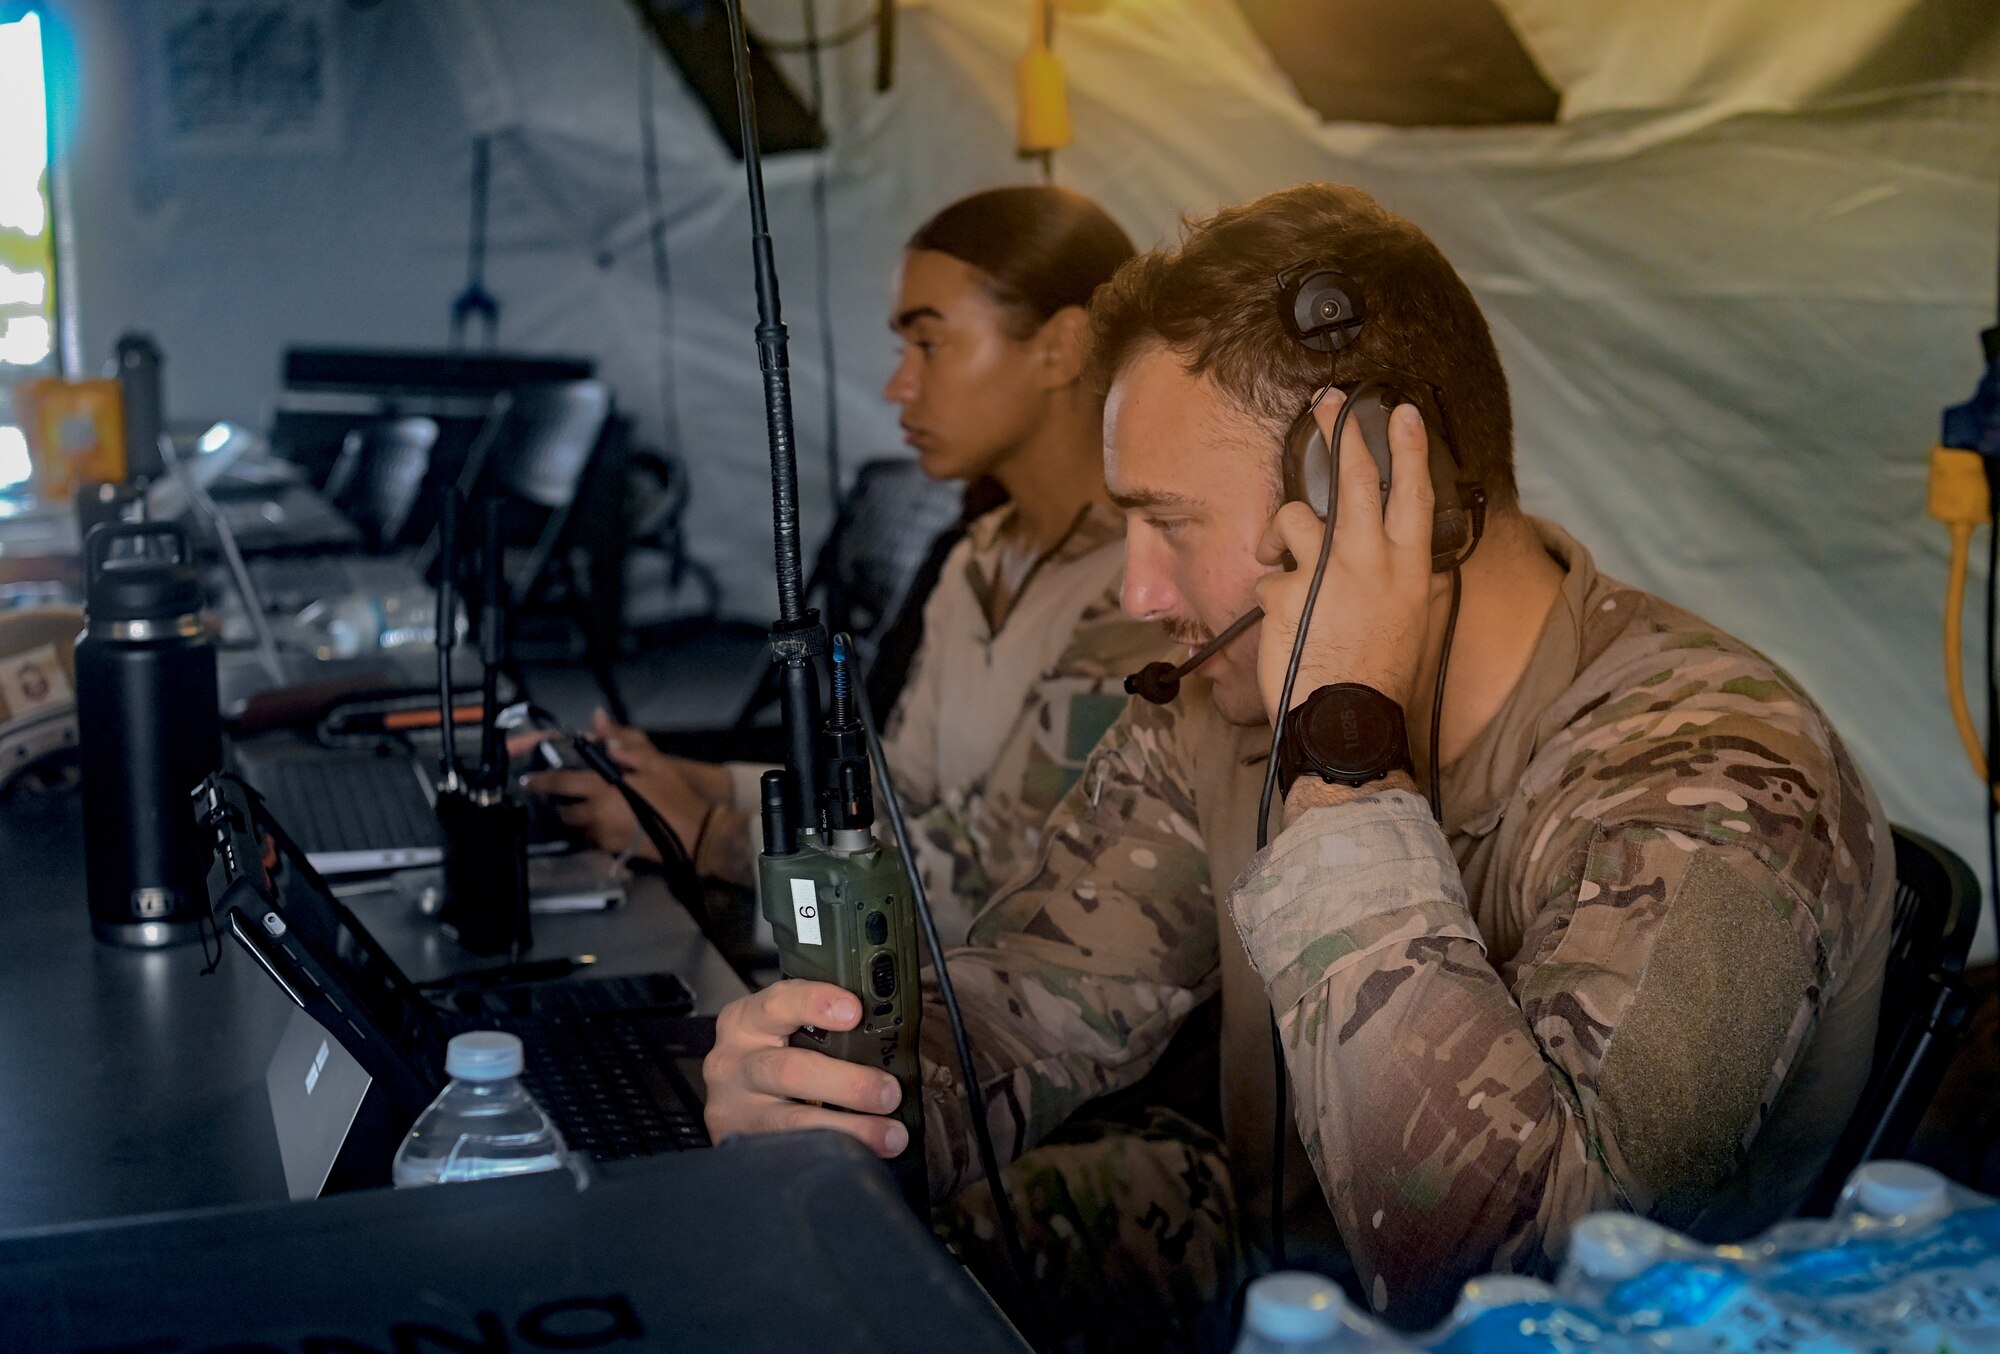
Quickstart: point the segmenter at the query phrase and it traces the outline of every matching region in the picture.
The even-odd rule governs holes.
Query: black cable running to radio
[[[970,1040],[958,1003],[925,888],[911,844],[897,789],[887,765],[870,702],[864,690],[853,703],[861,717],[882,804],[887,812],[894,839],[906,865],[917,919],[930,955],[940,997],[950,1025],[977,1147],[994,1203],[996,1222],[1006,1256],[1028,1308],[1040,1330],[1029,1333],[1030,1342],[1039,1350],[1050,1348],[1055,1326],[1036,1285],[1019,1237],[1018,1221],[1002,1182],[1000,1167],[987,1120]],[[853,650],[854,640],[843,632],[835,641]]]
[[[1450,567],[1450,602],[1434,685],[1430,728],[1428,778],[1426,793],[1433,819],[1442,827],[1441,769],[1440,762],[1441,722],[1444,687],[1462,600],[1462,572],[1457,562]]]
[[[1266,773],[1259,801],[1256,844],[1259,853],[1269,845],[1269,816],[1278,776],[1280,743],[1285,713],[1289,711],[1311,619],[1330,559],[1335,511],[1323,525],[1322,541],[1295,634],[1272,730]],[[1273,1007],[1271,1023],[1274,1077],[1270,1204],[1271,1250],[1274,1269],[1285,1268],[1285,1244],[1283,1214],[1283,1178],[1287,1148],[1288,1076],[1277,1012]],[[1347,422],[1359,397],[1376,389],[1373,382],[1363,382],[1345,397],[1326,442],[1331,463],[1329,483],[1337,488],[1339,481],[1339,451]]]
[[[534,724],[566,740],[589,769],[614,788],[632,812],[639,827],[660,855],[660,869],[670,892],[689,915],[705,939],[727,958],[729,952],[720,943],[701,904],[703,889],[693,858],[685,842],[664,815],[631,784],[623,768],[619,766],[604,744],[569,727],[543,706],[523,701],[512,709],[523,710]]]
[[[1273,728],[1257,823],[1257,848],[1261,853],[1269,844],[1269,816],[1276,788],[1284,712],[1288,712],[1316,602],[1330,559],[1334,525],[1331,519],[1324,526],[1320,548],[1291,649]],[[1283,1225],[1283,1178],[1287,1144],[1288,1077],[1281,1034],[1274,1008],[1271,1027],[1274,1068],[1273,1123],[1271,1161],[1271,1247],[1274,1269],[1285,1266],[1285,1243]],[[1451,598],[1434,685],[1430,729],[1428,802],[1433,818],[1442,825],[1439,740],[1443,691],[1462,599],[1462,574],[1457,562],[1451,566]],[[1362,382],[1346,395],[1327,440],[1330,484],[1339,483],[1339,453],[1348,417],[1358,398],[1376,388],[1375,382]]]
[[[1291,698],[1302,659],[1310,623],[1330,559],[1334,523],[1331,519],[1323,523],[1322,541],[1295,634],[1277,707],[1272,719],[1272,733],[1265,777],[1259,801],[1256,844],[1260,852],[1269,844],[1269,814],[1277,786],[1279,767],[1279,749],[1285,715],[1291,707]],[[1331,463],[1329,484],[1339,486],[1339,449],[1347,422],[1359,398],[1377,389],[1375,382],[1362,382],[1345,397],[1326,442]]]
[[[452,653],[456,640],[457,599],[456,595],[457,537],[459,494],[456,487],[446,487],[439,524],[439,579],[437,585],[433,639],[436,648],[440,726],[440,789],[457,789],[459,782],[456,753]]]

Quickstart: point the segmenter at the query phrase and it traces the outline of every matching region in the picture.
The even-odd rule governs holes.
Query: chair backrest
[[[597,380],[530,385],[500,394],[458,473],[457,488],[466,504],[476,504],[492,496],[501,504],[503,538],[511,552],[517,544],[528,547],[521,564],[508,563],[508,589],[512,603],[520,603],[537,591],[565,535],[574,509],[614,418],[610,390]],[[439,538],[434,528],[417,560],[427,572],[435,559]]]
[[[1962,977],[1977,928],[1983,898],[1976,875],[1958,855],[1924,835],[1898,826],[1892,830],[1896,875],[1893,919],[1872,1065],[1852,1118],[1802,1212],[1828,1212],[1848,1174],[1865,1160],[1902,1154],[1934,1096],[1972,1013],[1973,998]]]
[[[928,478],[914,459],[899,457],[873,460],[860,466],[831,537],[830,583],[838,606],[829,610],[834,623],[851,631],[866,651],[898,613],[938,536],[953,527],[959,516],[963,492],[960,484]],[[822,570],[830,563],[823,557]]]
[[[471,467],[480,490],[490,485],[515,500],[552,511],[569,506],[575,496],[612,411],[609,388],[597,381],[577,381],[524,387],[511,391],[511,403],[482,467]]]
[[[371,549],[386,550],[397,544],[416,505],[439,435],[439,424],[427,417],[410,417],[367,424],[348,433],[328,477],[324,492],[330,501],[368,536]]]
[[[807,592],[822,595],[830,632],[851,632],[873,709],[887,713],[900,691],[921,633],[921,604],[938,578],[948,532],[955,540],[965,506],[966,488],[957,482],[931,480],[912,457],[884,457],[861,464],[832,529],[817,553]],[[777,697],[776,667],[768,668],[737,716],[736,729],[748,728]],[[883,640],[900,620],[902,632],[889,670],[877,678],[877,660]]]
[[[1923,980],[1933,976],[1959,981],[1979,925],[1982,894],[1976,874],[1962,858],[1929,837],[1901,827],[1891,829],[1896,857],[1896,883],[1891,945],[1885,969],[1883,1008],[1877,1036],[1878,1064],[1894,1028],[1907,1025],[1921,1002]]]

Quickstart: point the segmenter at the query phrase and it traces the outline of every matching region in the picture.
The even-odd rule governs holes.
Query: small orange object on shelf
[[[118,381],[107,379],[68,381],[52,378],[27,383],[17,394],[34,473],[34,492],[45,502],[68,502],[79,482],[115,483],[125,479],[126,465],[122,399]]]

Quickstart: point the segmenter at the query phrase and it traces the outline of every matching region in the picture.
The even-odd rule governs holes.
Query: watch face
[[[1394,761],[1399,748],[1398,730],[1376,703],[1342,692],[1338,698],[1313,702],[1304,739],[1311,758],[1327,770],[1342,774],[1364,774],[1380,772]]]

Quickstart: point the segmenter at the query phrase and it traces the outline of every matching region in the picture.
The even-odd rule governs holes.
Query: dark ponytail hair
[[[1008,312],[1008,329],[1014,338],[1026,338],[1065,306],[1088,307],[1092,293],[1137,252],[1128,236],[1101,207],[1077,192],[1050,185],[1024,185],[987,190],[959,200],[941,210],[912,235],[906,248],[939,252],[960,260],[984,274],[988,294]]]

